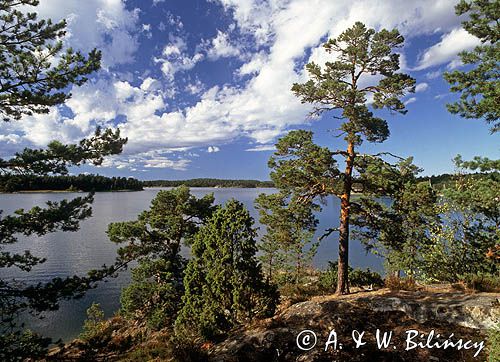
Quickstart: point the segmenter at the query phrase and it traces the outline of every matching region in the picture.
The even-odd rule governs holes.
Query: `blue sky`
[[[445,104],[457,98],[442,77],[442,72],[462,67],[455,54],[473,47],[480,42],[463,30],[453,8],[456,0],[422,0],[418,1],[376,0],[134,0],[43,0],[36,10],[40,16],[68,20],[68,33],[63,40],[69,46],[86,51],[96,47],[103,51],[103,67],[85,86],[72,88],[73,97],[64,106],[56,107],[47,115],[38,115],[0,126],[0,155],[8,156],[25,147],[43,147],[53,138],[72,143],[90,134],[96,126],[118,127],[129,140],[122,155],[108,159],[100,168],[86,166],[74,171],[136,177],[140,179],[178,179],[203,177],[268,179],[267,162],[276,139],[292,129],[306,128],[314,131],[317,142],[335,149],[344,147],[342,140],[333,136],[340,122],[327,113],[318,119],[308,118],[310,107],[299,103],[290,90],[293,83],[308,80],[303,65],[311,60],[321,64],[329,59],[320,46],[324,40],[337,35],[358,20],[376,29],[397,27],[406,39],[405,47],[400,49],[402,70],[417,78],[417,92],[405,98],[409,112],[406,116],[378,113],[389,121],[391,136],[385,143],[374,145],[364,144],[361,151],[388,151],[403,156],[413,156],[426,175],[453,171],[452,158],[459,153],[466,159],[477,155],[500,158],[499,135],[490,135],[487,124],[480,120],[466,120],[448,113]]]

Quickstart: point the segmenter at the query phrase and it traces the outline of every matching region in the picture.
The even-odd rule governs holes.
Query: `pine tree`
[[[35,6],[39,5],[39,0],[0,0],[0,19],[2,23],[0,31],[0,112],[3,116],[4,120],[19,119],[24,115],[30,115],[34,113],[48,113],[51,106],[63,103],[71,96],[66,88],[72,84],[81,85],[87,81],[86,75],[92,73],[100,68],[101,53],[94,49],[86,57],[81,53],[70,48],[64,50],[61,39],[65,34],[66,20],[54,24],[51,20],[37,20],[36,12],[24,13],[20,10],[20,6]],[[57,64],[53,63],[54,59],[58,59]]]
[[[465,51],[459,54],[463,64],[468,66],[469,70],[463,71],[457,70],[444,74],[445,79],[452,85],[451,90],[460,93],[460,100],[448,105],[448,111],[466,118],[484,118],[486,122],[492,124],[491,133],[498,132],[500,128],[499,120],[500,116],[500,82],[499,78],[500,50],[500,26],[499,22],[500,14],[500,3],[496,0],[461,0],[455,7],[457,15],[468,15],[468,19],[462,23],[466,31],[480,39],[482,43],[471,51]]]
[[[231,200],[224,206],[219,208],[195,236],[192,248],[192,256],[186,269],[184,281],[185,293],[182,300],[183,305],[175,324],[176,335],[182,337],[215,340],[221,337],[233,327],[259,317],[272,315],[277,301],[276,290],[263,281],[261,267],[256,258],[257,247],[255,239],[256,231],[253,227],[253,221],[243,204],[235,200]]]
[[[119,247],[115,270],[136,260],[140,264],[132,270],[132,283],[124,289],[121,296],[121,311],[127,317],[146,322],[153,328],[171,327],[173,322],[180,307],[180,300],[183,294],[183,275],[186,261],[180,254],[183,240],[187,245],[200,226],[209,218],[214,209],[212,205],[214,201],[214,194],[209,194],[199,199],[192,195],[188,187],[182,186],[173,189],[160,191],[152,201],[150,209],[141,213],[136,221],[111,223],[108,228],[108,235],[111,241],[124,245]]]
[[[287,195],[278,193],[276,194],[260,194],[255,201],[256,207],[259,211],[261,224],[266,225],[266,233],[262,238],[259,248],[263,253],[260,258],[264,264],[267,279],[276,281],[281,285],[290,283],[297,285],[302,282],[306,269],[311,263],[317,249],[318,243],[310,243],[316,229],[318,221],[313,212],[319,210],[319,206],[311,202],[307,203],[298,202]],[[285,281],[280,283],[281,279]]]
[[[372,105],[374,109],[386,108],[392,112],[405,113],[405,107],[401,99],[406,93],[414,91],[415,80],[406,74],[399,73],[399,55],[392,50],[402,47],[404,39],[396,29],[389,31],[384,29],[378,32],[368,28],[358,21],[354,26],[346,30],[337,38],[328,40],[324,45],[325,50],[334,56],[334,61],[326,63],[323,68],[315,63],[305,65],[311,79],[303,84],[293,84],[292,91],[305,103],[310,103],[314,105],[313,115],[319,115],[327,111],[340,111],[334,118],[343,120],[340,129],[347,144],[346,150],[330,151],[312,144],[312,135],[305,132],[294,132],[278,142],[276,156],[270,160],[270,167],[275,168],[273,180],[278,187],[292,189],[301,193],[304,198],[312,198],[332,194],[340,198],[341,204],[339,235],[338,285],[337,294],[345,294],[349,292],[348,279],[348,263],[349,229],[352,205],[351,196],[356,168],[369,170],[378,167],[376,157],[367,155],[361,155],[356,149],[365,140],[371,142],[383,142],[389,135],[389,129],[386,121],[375,116],[368,107],[368,96],[373,97]],[[341,172],[337,166],[337,161],[332,158],[338,156],[345,157],[345,169]],[[320,159],[306,154],[304,147],[318,155]],[[301,161],[286,161],[294,153]],[[282,166],[288,168],[287,173],[276,169]],[[301,168],[293,171],[294,163],[299,164]],[[379,75],[381,78],[369,78],[370,75]],[[306,174],[310,168],[314,175]],[[301,179],[304,183],[298,184]]]
[[[95,49],[86,56],[69,48],[64,51],[60,37],[64,35],[65,21],[54,24],[49,20],[36,21],[36,13],[22,13],[21,6],[38,6],[37,0],[0,0],[0,9],[0,113],[5,121],[20,120],[25,115],[48,112],[50,107],[60,104],[70,97],[69,88],[72,84],[81,85],[87,80],[86,76],[100,67],[100,53]],[[80,296],[98,280],[102,279],[109,271],[103,270],[83,277],[77,276],[53,279],[45,283],[31,284],[2,277],[0,283],[0,360],[18,360],[43,356],[50,340],[23,329],[17,322],[18,315],[26,311],[37,316],[44,311],[57,309],[59,301]],[[89,162],[95,165],[101,164],[104,157],[120,153],[127,140],[120,137],[119,130],[102,129],[98,128],[94,135],[76,144],[65,145],[57,141],[51,142],[46,149],[25,149],[8,160],[0,159],[0,171],[3,175],[44,176],[51,174],[67,174],[69,167]],[[0,248],[17,242],[18,235],[40,236],[57,231],[76,231],[79,227],[79,222],[91,216],[92,194],[68,201],[48,202],[47,208],[35,207],[29,211],[18,210],[12,215],[0,217]],[[27,272],[45,260],[29,253],[15,253],[2,251],[0,255],[0,268],[14,267]]]

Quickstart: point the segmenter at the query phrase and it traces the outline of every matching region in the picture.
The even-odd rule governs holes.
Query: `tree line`
[[[134,178],[118,177],[108,177],[92,174],[81,174],[79,175],[60,175],[56,176],[50,175],[4,175],[0,176],[0,192],[7,192],[29,191],[44,190],[58,190],[91,192],[127,190],[136,191],[143,190],[143,186],[142,182]]]
[[[197,179],[179,180],[157,180],[143,181],[143,187],[176,187],[182,185],[190,187],[224,187],[247,188],[274,187],[274,183],[271,181],[247,180],[229,179],[202,178],[195,178]]]

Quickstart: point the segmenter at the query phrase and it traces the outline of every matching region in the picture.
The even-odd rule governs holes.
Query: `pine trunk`
[[[352,174],[355,154],[354,153],[354,144],[350,140],[348,144],[345,174],[344,187],[344,191],[341,197],[341,208],[339,234],[339,248],[338,271],[337,287],[336,294],[340,295],[349,294],[348,265],[349,237],[349,223],[350,203],[350,199],[352,188]]]

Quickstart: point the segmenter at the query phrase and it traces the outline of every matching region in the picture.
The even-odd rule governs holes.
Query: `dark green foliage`
[[[146,187],[176,187],[182,185],[190,187],[224,187],[247,188],[270,187],[274,187],[274,184],[270,181],[248,180],[215,179],[211,178],[196,178],[198,179],[178,180],[159,180],[143,181],[143,185]]]
[[[388,272],[403,270],[412,279],[420,268],[422,247],[431,244],[429,229],[439,223],[437,203],[437,196],[434,190],[426,183],[409,182],[401,186],[400,190],[392,195],[393,201],[388,205],[368,199],[362,199],[358,201],[363,204],[364,211],[360,213],[355,222],[360,227],[356,233],[369,249],[374,248],[377,253],[385,254]]]
[[[261,224],[266,225],[267,232],[263,237],[259,248],[263,253],[261,258],[267,279],[272,280],[281,286],[290,283],[297,285],[305,282],[304,278],[318,247],[318,243],[310,243],[319,222],[312,212],[320,209],[317,205],[310,203],[298,202],[278,193],[279,194],[260,194],[255,201],[256,207],[259,211]]]
[[[104,321],[104,313],[99,304],[94,302],[87,310],[87,318],[84,322],[83,331],[80,335],[80,338],[85,341],[90,341],[101,334],[101,327]]]
[[[79,166],[88,162],[94,165],[98,165],[102,164],[104,157],[107,156],[121,153],[127,139],[120,138],[120,130],[105,129],[104,131],[98,127],[93,136],[82,140],[77,144],[64,145],[57,141],[53,141],[48,145],[46,149],[29,149],[25,148],[22,152],[16,153],[14,157],[9,160],[4,160],[0,158],[0,170],[3,174],[28,175],[67,174],[69,166]]]
[[[0,31],[0,113],[4,120],[20,119],[24,115],[49,112],[49,107],[63,103],[70,95],[68,91],[72,84],[81,85],[87,80],[86,76],[100,67],[100,53],[94,49],[87,57],[70,49],[63,51],[62,43],[56,39],[63,35],[66,24],[64,20],[54,25],[50,20],[36,21],[36,13],[23,13],[21,5],[34,6],[39,5],[37,0],[0,0],[0,17],[2,24]],[[50,341],[23,329],[17,322],[19,314],[28,312],[36,316],[47,310],[56,310],[60,300],[78,297],[100,280],[109,274],[111,270],[101,270],[84,277],[75,276],[55,279],[33,285],[13,279],[0,278],[0,347],[2,360],[18,360],[26,357],[41,358]],[[34,176],[44,176],[50,174],[67,174],[69,167],[89,163],[100,165],[105,157],[120,153],[127,140],[120,137],[119,131],[97,129],[94,135],[81,141],[77,144],[64,145],[57,141],[51,142],[46,149],[25,149],[8,160],[0,159],[0,173],[8,178],[15,175]],[[90,216],[93,197],[89,195],[68,201],[49,202],[46,209],[36,207],[28,211],[20,210],[12,215],[0,217],[0,268],[14,267],[26,271],[45,261],[28,252],[18,254],[4,251],[6,244],[16,243],[18,235],[41,236],[49,232],[77,230],[79,222]]]
[[[494,274],[480,273],[482,272],[474,274],[468,274],[460,276],[460,277],[467,287],[468,288],[474,291],[480,292],[495,293],[500,293],[500,277]]]
[[[306,67],[312,79],[303,84],[293,84],[292,91],[304,102],[311,103],[316,106],[315,113],[338,109],[342,111],[341,117],[347,120],[339,127],[346,134],[346,138],[357,144],[361,143],[361,135],[371,142],[382,142],[388,137],[389,133],[386,121],[376,117],[369,110],[366,104],[366,96],[370,93],[374,95],[374,108],[386,108],[392,111],[405,113],[405,107],[400,98],[408,92],[414,90],[415,80],[406,74],[396,73],[399,68],[399,54],[393,53],[394,49],[402,47],[404,39],[396,29],[389,31],[384,29],[378,32],[373,29],[368,29],[364,24],[357,22],[354,26],[344,31],[338,38],[329,40],[323,45],[327,52],[338,56],[335,61],[326,63],[323,69],[315,63],[308,63]],[[379,74],[383,76],[379,83],[363,87],[358,86],[360,78],[368,74]]]
[[[138,191],[143,189],[142,182],[134,178],[114,177],[110,178],[98,175],[81,174],[77,176],[71,176],[67,175],[61,176],[57,176],[15,175],[0,176],[0,192],[34,191],[39,190],[55,190],[78,191],[93,192],[108,191],[131,190]]]
[[[253,220],[242,204],[235,200],[231,200],[224,206],[219,208],[195,236],[192,248],[192,256],[187,265],[184,280],[185,293],[182,299],[183,306],[175,323],[176,334],[181,338],[193,339],[198,338],[215,340],[223,336],[232,328],[255,318],[272,316],[277,300],[277,294],[275,289],[263,280],[261,268],[256,259],[256,232],[253,226]]]
[[[384,281],[380,274],[369,269],[363,270],[358,268],[354,269],[349,266],[349,278],[350,286],[357,287],[381,287],[384,285]],[[337,284],[338,266],[338,262],[329,262],[328,268],[320,274],[319,283],[322,289],[329,292],[334,292]]]
[[[132,283],[124,289],[121,298],[122,307],[121,311],[127,317],[147,322],[152,328],[158,329],[171,326],[181,305],[180,300],[183,294],[183,275],[186,262],[179,253],[183,241],[187,243],[197,231],[199,226],[209,217],[213,211],[214,196],[210,194],[198,199],[192,195],[187,187],[181,186],[170,190],[161,190],[152,201],[150,209],[141,213],[136,221],[112,223],[108,228],[108,235],[111,241],[124,245],[118,251],[118,256],[115,266],[118,268],[132,261],[138,261],[139,265],[132,270]]]
[[[311,79],[302,84],[294,84],[292,90],[302,103],[311,103],[314,107],[312,113],[318,116],[327,111],[337,111],[333,118],[342,120],[339,129],[347,144],[346,149],[334,151],[314,145],[311,132],[295,131],[290,133],[278,142],[277,151],[269,164],[274,170],[271,176],[277,187],[295,195],[299,199],[312,199],[333,194],[341,199],[340,225],[338,229],[330,229],[329,233],[339,231],[339,257],[338,294],[345,294],[349,293],[348,272],[349,228],[352,208],[351,195],[355,182],[361,181],[361,192],[375,193],[384,177],[372,171],[386,169],[387,164],[379,155],[362,155],[356,150],[365,140],[369,142],[382,142],[389,137],[388,123],[383,119],[375,116],[368,106],[368,97],[373,97],[372,109],[386,109],[391,112],[406,113],[405,106],[402,99],[408,92],[414,92],[415,80],[406,74],[399,73],[399,55],[394,50],[403,46],[404,39],[396,29],[390,31],[383,29],[377,32],[373,29],[369,29],[359,21],[334,39],[329,39],[324,45],[325,50],[334,57],[334,61],[326,62],[324,67],[311,62],[305,66]],[[335,158],[345,158],[345,169],[340,171]],[[371,78],[372,83],[368,77],[376,75],[380,76]]]
[[[0,360],[5,361],[22,361],[29,358],[36,359],[40,359],[45,356],[47,349],[51,342],[51,338],[45,338],[25,328],[22,332],[16,333],[1,334],[0,339]]]
[[[494,256],[494,252],[500,244],[500,207],[498,201],[500,197],[500,176],[496,171],[479,177],[465,177],[459,174],[453,186],[445,190],[441,203],[440,210],[443,220],[441,224],[431,230],[432,244],[428,246],[424,255],[424,273],[427,279],[454,282],[462,280],[465,275],[477,275],[481,273],[490,273],[497,276],[500,271],[498,261]]]
[[[455,7],[457,15],[468,15],[468,19],[463,22],[464,29],[481,40],[482,44],[471,51],[460,52],[460,60],[468,67],[466,71],[455,70],[444,75],[445,79],[451,84],[451,91],[460,93],[460,101],[448,105],[448,110],[465,118],[483,118],[492,125],[491,132],[498,132],[500,128],[499,118],[500,112],[498,105],[500,101],[500,82],[499,78],[500,50],[500,27],[499,23],[500,13],[500,3],[496,0],[461,0]]]
[[[101,53],[95,49],[86,57],[81,53],[70,48],[64,50],[62,41],[57,40],[65,34],[66,20],[54,24],[51,20],[37,20],[36,12],[24,13],[20,10],[19,5],[34,6],[39,4],[39,0],[0,0],[0,18],[2,25],[0,32],[0,111],[4,120],[19,119],[24,115],[30,115],[34,113],[48,113],[49,107],[60,104],[67,100],[71,96],[67,88],[73,84],[80,85],[87,81],[87,75],[100,68]],[[56,65],[52,63],[54,59],[59,59]]]

